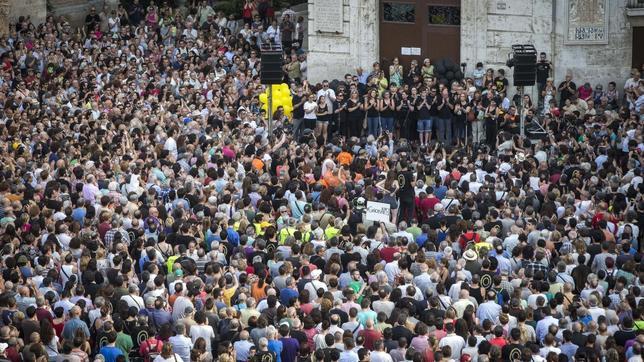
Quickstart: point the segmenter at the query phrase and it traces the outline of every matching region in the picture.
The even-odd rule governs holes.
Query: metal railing
[[[627,8],[644,8],[644,0],[628,0],[627,3]]]

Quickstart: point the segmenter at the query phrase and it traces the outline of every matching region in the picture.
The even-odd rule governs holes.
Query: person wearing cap
[[[310,296],[314,296],[318,295],[318,290],[322,289],[325,293],[328,290],[327,285],[320,280],[321,276],[324,272],[320,269],[314,269],[310,273],[311,280],[304,285],[304,289],[308,290]]]

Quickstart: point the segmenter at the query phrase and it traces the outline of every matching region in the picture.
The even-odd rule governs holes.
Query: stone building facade
[[[15,23],[20,16],[30,16],[34,24],[39,24],[45,21],[47,11],[46,0],[0,0],[0,34],[5,34],[8,32],[10,23]]]
[[[634,59],[633,49],[638,42],[641,46],[644,39],[634,38],[633,34],[644,21],[644,14],[637,9],[640,0],[460,0],[460,52],[455,55],[454,62],[467,63],[466,75],[470,74],[476,62],[483,62],[486,67],[505,70],[511,76],[511,71],[505,65],[512,44],[533,44],[537,50],[546,52],[553,63],[555,82],[562,80],[567,72],[571,72],[578,84],[588,81],[605,85],[613,80],[620,84],[626,79],[632,66],[640,66],[642,61]],[[415,3],[416,21],[424,21],[425,14],[418,16],[423,6],[432,6],[437,0],[420,0],[416,2],[404,0],[309,0],[310,29],[309,34],[309,76],[313,82],[326,77],[341,77],[348,72],[353,72],[357,65],[369,69],[374,61],[381,60],[384,66],[394,56],[401,57],[402,64],[407,68],[410,57],[402,53],[406,44],[400,44],[401,54],[383,54],[379,47],[383,40],[387,41],[387,34],[379,34],[379,28],[383,28],[383,9],[390,4]],[[326,26],[331,12],[322,9],[330,3],[342,4],[342,30],[336,33],[315,30]],[[426,57],[436,57],[432,44],[419,44],[420,51],[412,56],[420,61]],[[401,23],[399,31],[404,32],[406,28]],[[442,28],[438,26],[425,31]],[[331,20],[331,27],[337,25]]]
[[[315,0],[309,2],[308,14],[309,18],[308,27],[308,76],[310,80],[320,81],[327,78],[339,78],[348,72],[355,72],[355,67],[359,65],[369,70],[372,63],[379,58],[379,32],[378,9],[376,0]]]

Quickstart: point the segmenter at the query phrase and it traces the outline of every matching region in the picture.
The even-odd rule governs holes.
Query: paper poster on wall
[[[368,201],[366,211],[366,220],[370,221],[383,222],[387,223],[390,222],[390,204],[377,202]]]
[[[566,23],[564,40],[566,44],[608,44],[609,0],[567,0],[565,3],[565,17]]]
[[[411,50],[411,55],[419,55],[417,56],[421,55],[421,48],[417,47],[413,47],[409,49]]]
[[[411,48],[407,47],[401,47],[401,55],[411,55]]]

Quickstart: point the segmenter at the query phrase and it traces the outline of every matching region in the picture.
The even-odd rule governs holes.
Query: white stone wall
[[[513,44],[533,44],[539,52],[545,51],[553,62],[555,83],[561,82],[568,71],[572,72],[574,80],[578,86],[587,81],[594,86],[599,82],[606,88],[608,81],[616,81],[620,90],[629,73],[632,54],[632,32],[625,8],[627,0],[609,0],[609,44],[575,45],[564,44],[565,24],[565,0],[462,0],[461,37],[461,61],[468,63],[468,76],[478,61],[483,62],[486,68],[505,69],[511,85],[513,72],[504,65]],[[555,10],[553,23],[553,5]],[[511,87],[512,94],[515,87]]]
[[[42,23],[45,21],[47,13],[46,0],[11,0],[9,3],[9,21],[12,23],[18,22],[17,21],[20,16],[30,16],[33,24],[37,25]]]
[[[379,35],[378,0],[343,0],[343,24],[342,31],[337,34],[316,32],[315,1],[323,0],[311,0],[308,4],[309,23],[308,28],[308,78],[312,83],[319,82],[325,79],[343,78],[345,73],[355,73],[356,66],[361,66],[367,70],[371,69],[371,64],[379,59],[378,39]]]
[[[605,90],[609,81],[615,81],[621,91],[625,81],[629,75],[632,59],[632,29],[627,17],[625,7],[628,0],[610,0],[608,30],[609,28],[608,45],[563,45],[565,31],[563,18],[565,1],[557,0],[557,17],[558,21],[556,25],[556,39],[555,43],[557,50],[555,68],[555,80],[563,80],[566,71],[570,70],[578,86],[582,85],[584,81],[589,81],[593,87],[598,83],[603,84]]]

